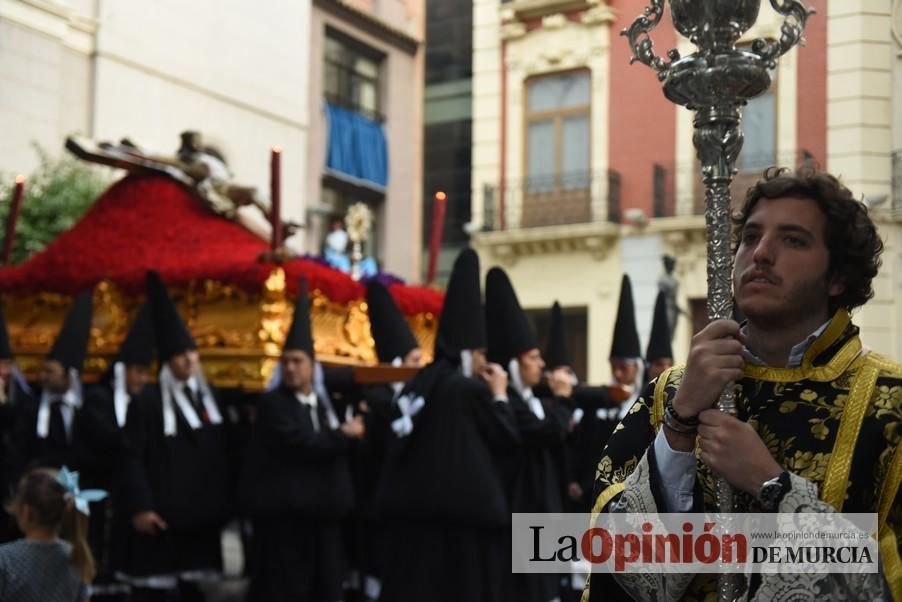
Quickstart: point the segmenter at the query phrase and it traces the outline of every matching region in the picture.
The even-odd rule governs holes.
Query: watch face
[[[762,487],[758,495],[759,501],[764,508],[770,510],[775,508],[781,496],[783,488],[780,482],[767,482]]]

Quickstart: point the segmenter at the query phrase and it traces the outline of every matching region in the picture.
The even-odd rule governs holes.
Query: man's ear
[[[846,290],[845,278],[838,274],[833,274],[828,277],[828,295],[831,297],[837,296],[843,294]]]

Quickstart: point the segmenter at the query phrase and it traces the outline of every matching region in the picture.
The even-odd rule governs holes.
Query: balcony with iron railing
[[[541,253],[570,252],[588,252],[598,259],[605,257],[619,235],[620,199],[620,175],[612,170],[596,172],[573,172],[553,176],[533,177],[500,183],[487,183],[474,191],[473,197],[482,208],[481,229],[473,233],[471,241],[476,248],[490,249],[493,255],[503,260],[512,260],[517,256]]]
[[[531,177],[503,184],[486,184],[476,194],[482,195],[483,231],[500,231],[542,227],[606,222],[621,223],[622,200],[629,207],[638,199],[621,199],[621,174],[613,169],[601,172],[580,172],[551,176]],[[657,163],[651,164],[648,176],[652,183],[652,216],[658,218],[678,216],[701,215],[705,214],[705,188],[701,178],[699,162],[693,160],[684,162]],[[803,150],[778,156],[745,157],[733,180],[731,190],[734,207],[740,205],[747,192],[762,176],[765,169],[771,165],[797,168],[813,159]],[[894,207],[902,205],[902,150],[893,154]]]
[[[616,171],[608,170],[600,173],[576,172],[551,176],[529,177],[522,180],[500,184],[486,184],[482,187],[483,231],[504,231],[534,228],[619,221],[620,203],[620,178]]]
[[[608,249],[612,241],[623,234],[622,226],[665,232],[704,232],[705,190],[697,160],[650,164],[647,176],[651,181],[651,216],[638,211],[638,221],[629,214],[629,207],[648,206],[645,199],[622,198],[622,175],[614,170],[572,173],[555,176],[532,177],[512,182],[485,184],[474,192],[474,198],[482,201],[482,229],[475,235],[477,244],[487,244],[513,254],[553,250]],[[731,191],[733,208],[740,207],[749,188],[760,179],[765,168],[771,165],[796,168],[811,160],[809,153],[801,152],[776,156],[743,158],[742,169],[735,175]],[[894,175],[900,181],[900,157],[894,155]],[[893,201],[902,206],[899,200],[901,184],[895,184]]]

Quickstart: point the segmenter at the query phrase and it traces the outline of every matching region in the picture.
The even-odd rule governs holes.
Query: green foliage
[[[11,263],[19,263],[40,251],[61,233],[75,224],[91,205],[110,184],[111,178],[105,173],[82,162],[71,156],[52,157],[38,145],[34,145],[40,164],[30,176],[26,176],[25,193],[17,225]],[[0,174],[0,221],[3,225],[0,238],[4,236],[14,188],[14,174]]]

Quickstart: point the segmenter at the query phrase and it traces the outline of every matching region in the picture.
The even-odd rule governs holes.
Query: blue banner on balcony
[[[346,176],[354,180],[362,180],[364,184],[375,185],[381,188],[386,187],[388,176],[388,157],[387,144],[383,125],[357,113],[326,103],[326,109],[329,131],[329,136],[326,163],[326,168],[340,177]]]

